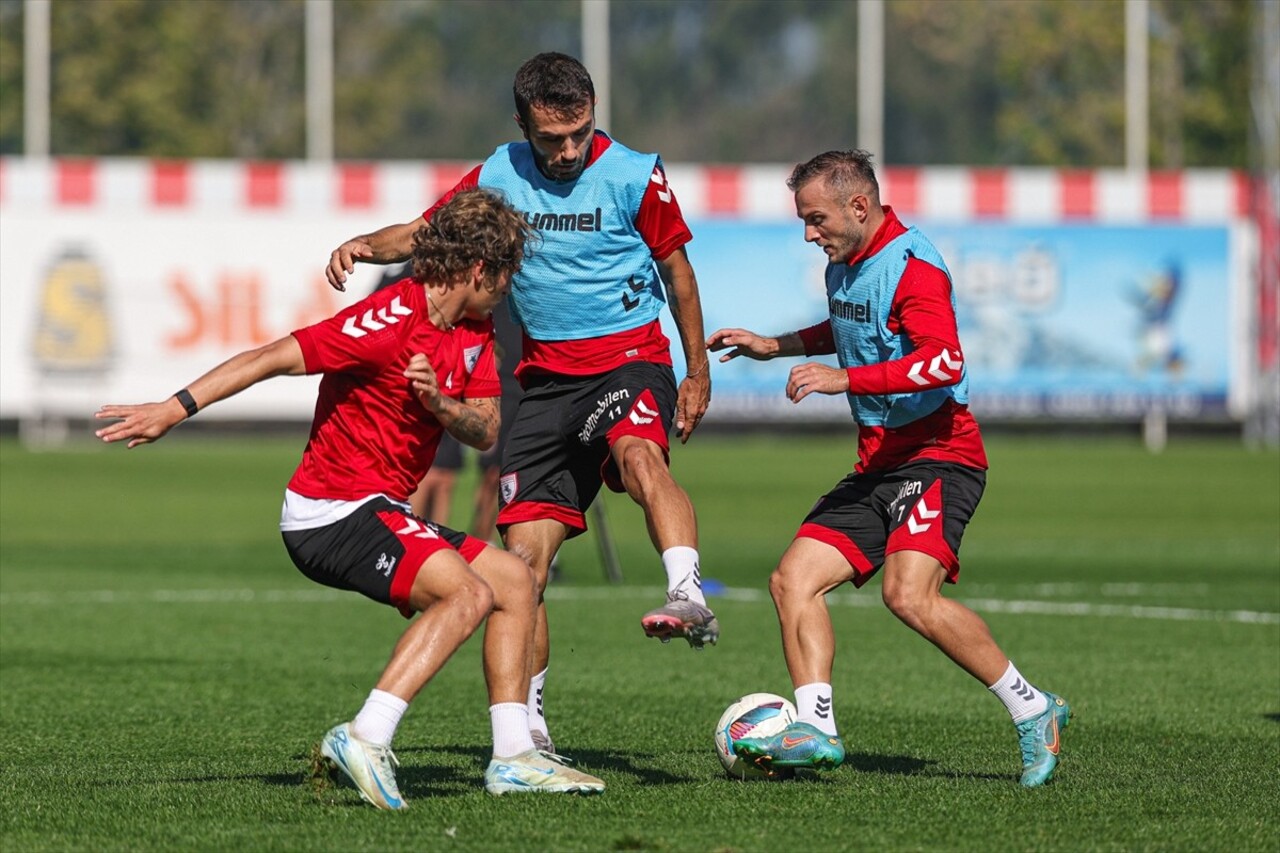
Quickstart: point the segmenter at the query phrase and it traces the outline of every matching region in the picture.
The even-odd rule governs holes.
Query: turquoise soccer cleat
[[[735,754],[767,772],[779,767],[794,768],[835,769],[844,761],[845,755],[844,745],[840,737],[829,735],[809,723],[793,722],[780,732],[768,737],[739,739],[734,741],[733,748]]]
[[[1067,726],[1071,715],[1070,705],[1059,696],[1044,692],[1049,706],[1040,715],[1016,724],[1024,769],[1020,781],[1022,786],[1030,788],[1042,786],[1051,779],[1058,763],[1061,733]]]
[[[400,810],[409,807],[398,790],[393,767],[398,762],[389,747],[378,746],[359,739],[352,734],[349,723],[343,723],[328,731],[321,743],[321,753],[336,765],[355,784],[362,798],[379,809],[390,810]]]

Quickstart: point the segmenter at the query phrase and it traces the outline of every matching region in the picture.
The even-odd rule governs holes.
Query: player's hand
[[[786,390],[787,397],[795,404],[814,392],[832,395],[846,392],[849,388],[849,378],[846,370],[832,367],[816,362],[807,362],[791,369]]]
[[[355,263],[359,260],[373,257],[373,251],[371,246],[360,238],[356,238],[343,243],[331,253],[330,261],[325,271],[327,279],[331,287],[339,291],[345,291],[345,283],[349,275],[353,272]]]
[[[733,328],[717,330],[709,336],[706,343],[707,349],[713,352],[720,352],[733,346],[733,349],[721,356],[719,361],[723,363],[740,356],[744,356],[756,360],[770,360],[777,355],[779,348],[777,339],[764,337],[744,329]]]
[[[438,378],[428,359],[424,354],[419,353],[412,356],[404,372],[404,376],[410,380],[411,386],[419,400],[425,408],[433,413],[437,412],[446,398],[440,391]]]
[[[95,419],[103,420],[118,419],[116,422],[95,431],[95,435],[107,443],[128,440],[128,448],[156,441],[187,416],[182,404],[174,397],[163,402],[134,405],[104,405],[94,415]]]
[[[700,423],[708,408],[711,394],[711,386],[709,365],[705,365],[702,371],[696,376],[687,376],[681,381],[678,391],[675,425],[681,443],[686,443]]]

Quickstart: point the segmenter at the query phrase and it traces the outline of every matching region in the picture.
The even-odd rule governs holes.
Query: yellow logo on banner
[[[107,370],[112,354],[112,337],[107,308],[106,290],[100,268],[80,252],[73,250],[64,253],[53,265],[43,284],[40,298],[38,324],[34,340],[34,354],[38,369],[47,372],[70,373],[98,373]]]

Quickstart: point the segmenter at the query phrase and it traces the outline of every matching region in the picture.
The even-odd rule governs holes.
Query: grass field
[[[879,606],[879,583],[832,595],[837,634],[836,713],[851,754],[846,767],[780,784],[736,783],[720,775],[710,732],[722,709],[741,693],[766,690],[790,695],[765,579],[810,503],[848,468],[848,438],[700,438],[675,452],[675,468],[700,511],[704,576],[724,582],[730,594],[712,600],[723,625],[723,644],[702,654],[644,639],[637,618],[659,599],[659,571],[634,508],[616,497],[607,503],[628,583],[606,586],[590,534],[565,548],[565,578],[549,590],[554,650],[546,704],[558,746],[610,785],[603,797],[489,797],[480,786],[490,738],[477,640],[470,641],[416,702],[397,736],[401,786],[413,807],[403,815],[374,812],[348,787],[314,789],[307,778],[307,750],[329,726],[357,711],[404,622],[391,610],[310,584],[292,568],[276,531],[281,494],[302,441],[178,435],[136,451],[86,447],[34,455],[0,442],[0,849],[24,850],[651,850],[684,851],[888,849],[1276,850],[1280,833],[1280,455],[1244,451],[1237,442],[1177,441],[1161,456],[1147,455],[1136,442],[1014,438],[992,440],[989,490],[965,540],[961,583],[948,593],[974,603],[1025,675],[1073,702],[1058,779],[1042,790],[1022,791],[1013,727],[997,701]]]

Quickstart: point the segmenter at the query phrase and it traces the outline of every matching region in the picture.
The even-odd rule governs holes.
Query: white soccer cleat
[[[511,758],[493,758],[485,772],[485,790],[492,794],[534,792],[592,794],[602,793],[606,787],[602,780],[564,765],[554,757],[532,749]]]
[[[336,765],[354,783],[363,799],[378,808],[388,810],[400,810],[409,807],[398,789],[393,766],[400,764],[389,747],[378,746],[356,738],[351,732],[350,723],[342,723],[329,731],[322,740],[321,753]]]

